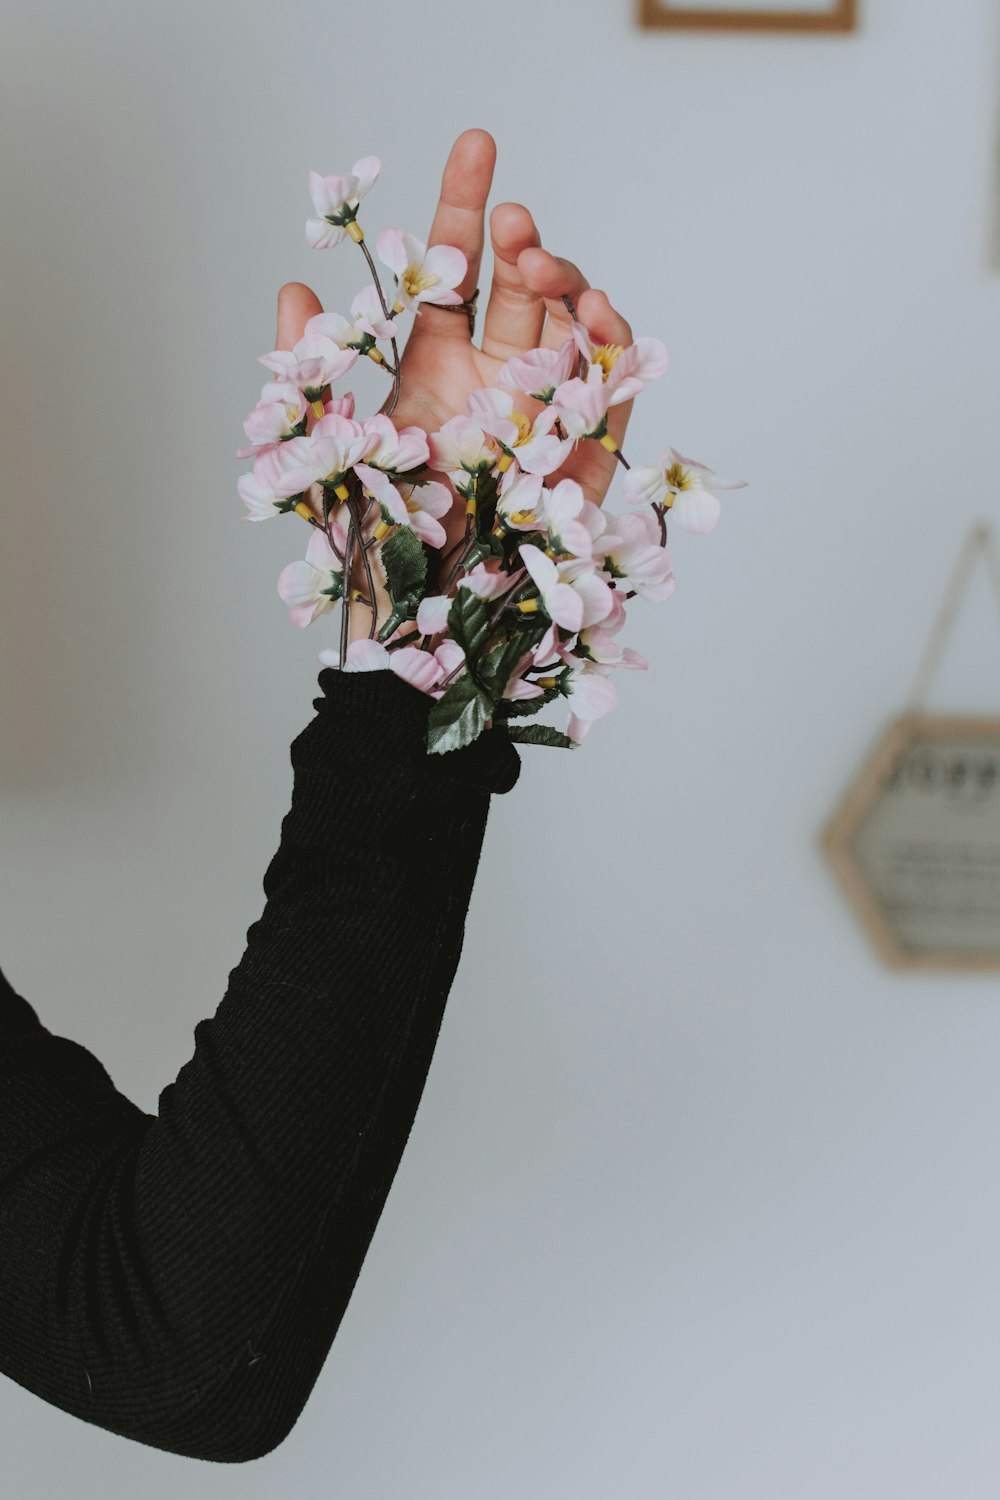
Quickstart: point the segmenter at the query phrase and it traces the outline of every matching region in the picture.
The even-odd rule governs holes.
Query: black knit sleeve
[[[0,975],[0,1372],[56,1407],[115,1433],[175,1454],[228,1463],[252,1460],[275,1449],[296,1423],[327,1357],[382,1211],[417,1110],[459,956],[491,795],[511,789],[521,769],[517,752],[500,723],[464,749],[433,757],[424,748],[430,699],[390,672],[345,673],[323,668],[315,716],[292,743],[293,789],[278,848],[264,876],[265,905],[214,1016],[196,1024],[194,1052],[148,1116],[120,1093],[93,1053],[44,1027],[31,1007]]]

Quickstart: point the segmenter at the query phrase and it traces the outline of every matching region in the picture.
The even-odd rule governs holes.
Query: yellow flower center
[[[522,509],[511,513],[510,520],[516,527],[527,523],[536,518],[536,512],[532,509]]]
[[[619,357],[624,351],[622,346],[615,344],[605,344],[595,349],[592,358],[592,363],[599,366],[602,370],[604,379],[606,382],[611,369]]]
[[[518,435],[510,446],[516,447],[525,443],[530,438],[533,426],[533,420],[523,413],[513,412],[510,419],[518,427]]]
[[[421,264],[411,262],[406,268],[401,278],[401,284],[406,293],[413,298],[418,297],[420,293],[438,283],[439,277],[425,273]]]
[[[683,491],[696,487],[698,481],[692,471],[675,462],[665,470],[665,478],[667,485],[679,491]]]

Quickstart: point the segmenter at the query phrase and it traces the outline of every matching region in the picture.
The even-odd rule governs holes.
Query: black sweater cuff
[[[488,794],[502,794],[512,789],[520,774],[520,757],[503,722],[494,724],[469,745],[441,754],[427,751],[427,724],[434,700],[389,670],[358,672],[326,667],[319,672],[318,683],[323,696],[312,701],[318,715],[290,746],[294,770],[314,771],[325,767],[335,774],[338,758],[368,763],[373,775],[402,771],[429,793],[453,794],[466,790]]]

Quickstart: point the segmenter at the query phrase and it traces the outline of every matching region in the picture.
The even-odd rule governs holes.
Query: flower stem
[[[377,607],[375,601],[375,589],[369,556],[362,539],[360,550],[365,573],[368,590],[368,601],[371,611],[371,619],[369,633],[369,639],[374,638],[377,626]],[[356,494],[352,494],[347,503],[354,524],[360,536],[362,529],[362,520],[358,511],[358,503]]]
[[[398,402],[401,386],[401,362],[396,337],[392,336],[391,341],[394,363],[392,367],[393,392],[386,414],[390,419]],[[373,258],[364,239],[358,242],[367,261],[386,320],[390,320],[390,311]]]
[[[351,584],[351,574],[356,536],[356,524],[354,514],[351,513],[348,527],[344,565],[344,592],[342,600],[339,663],[341,671],[345,666],[347,649],[349,644],[350,621],[349,595]]]

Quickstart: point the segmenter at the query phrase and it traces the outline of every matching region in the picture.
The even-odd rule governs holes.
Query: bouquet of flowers
[[[721,510],[716,490],[744,486],[667,447],[653,466],[631,466],[607,427],[610,409],[636,396],[667,370],[667,348],[655,337],[596,347],[567,296],[572,332],[560,349],[538,347],[505,363],[494,386],[472,392],[466,410],[433,432],[391,421],[400,391],[399,315],[420,313],[422,304],[465,307],[456,289],[469,267],[464,253],[451,245],[426,246],[394,226],[376,235],[376,255],[395,283],[386,294],[358,217],[359,206],[379,178],[381,162],[373,155],[357,161],[348,176],[309,176],[315,214],[306,223],[307,244],[323,250],[349,239],[360,247],[373,280],[352,301],[349,318],[329,311],[310,318],[296,347],[258,357],[275,374],[244,424],[254,468],[237,483],[248,521],[295,513],[313,530],[304,558],[282,569],[277,590],[300,628],[341,604],[339,647],[318,653],[323,664],[348,671],[392,670],[433,699],[428,718],[428,750],[439,754],[468,744],[494,722],[506,721],[512,740],[573,748],[617,701],[613,670],[648,666],[637,651],[618,642],[633,597],[663,602],[674,593],[675,579],[667,538],[667,513],[680,529],[701,534],[714,529]],[[587,499],[578,481],[557,475],[573,448],[595,442],[614,454],[623,472],[624,513],[615,515]],[[382,411],[358,421],[352,392],[334,396],[332,387],[365,357],[384,369],[394,385]],[[565,733],[545,724],[519,723],[561,697],[569,704]],[[450,547],[442,520],[464,502],[464,531]],[[351,641],[351,605],[370,608],[368,635]]]

